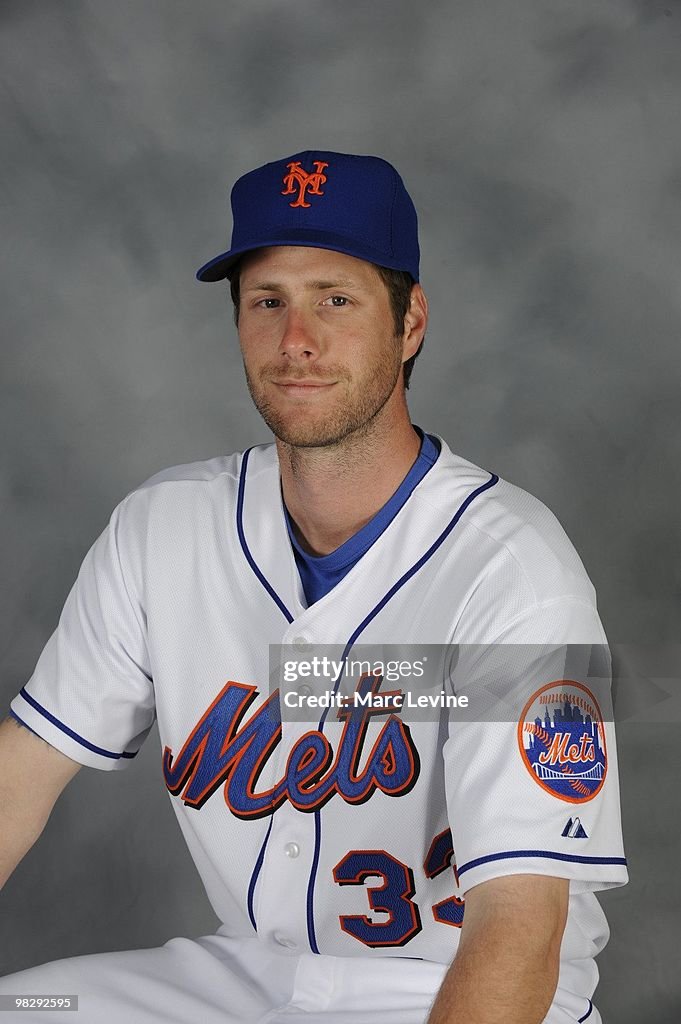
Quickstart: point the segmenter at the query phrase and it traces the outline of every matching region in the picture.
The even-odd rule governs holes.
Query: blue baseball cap
[[[416,210],[400,176],[392,165],[381,158],[321,151],[306,151],[267,164],[247,173],[237,180],[231,194],[233,229],[230,249],[214,258],[199,269],[196,275],[199,281],[213,282],[229,277],[231,270],[243,254],[262,247],[297,245],[334,250],[392,269],[408,271],[415,281],[419,281],[419,252]]]

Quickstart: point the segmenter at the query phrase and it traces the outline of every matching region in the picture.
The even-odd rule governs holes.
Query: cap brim
[[[274,236],[237,247],[215,257],[197,271],[196,278],[203,282],[215,282],[228,277],[229,272],[244,254],[262,248],[281,246],[295,246],[319,248],[340,252],[375,264],[397,270],[404,270],[410,273],[414,281],[418,281],[418,270],[395,261],[394,257],[365,245],[360,247],[352,240],[323,231],[301,230],[294,232],[289,231],[278,237]]]
[[[230,269],[238,260],[240,254],[236,255],[230,251],[217,256],[201,267],[196,273],[196,277],[199,281],[208,282],[215,282],[226,278]]]

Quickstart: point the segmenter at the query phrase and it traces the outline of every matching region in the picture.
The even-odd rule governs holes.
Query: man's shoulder
[[[241,451],[216,456],[201,460],[169,466],[156,472],[133,489],[137,492],[159,487],[166,484],[199,484],[211,483],[221,478],[238,481],[245,457],[253,461],[267,461],[275,449],[274,444],[263,444]]]
[[[254,468],[277,467],[275,444],[263,444],[245,450],[166,467],[154,473],[128,492],[118,505],[115,514],[133,528],[139,528],[150,520],[169,517],[181,521],[210,506],[224,511],[226,507],[238,501],[239,487],[245,461],[249,462],[249,478]]]
[[[593,589],[579,554],[556,514],[537,496],[493,472],[482,468],[453,453],[444,445],[443,476],[465,481],[466,498],[479,488],[479,493],[465,509],[460,525],[473,544],[486,550],[487,564],[506,562],[505,575],[511,575],[511,565],[530,587],[538,600],[550,593],[565,590],[578,593],[586,599],[592,600]]]
[[[564,532],[555,514],[540,498],[502,476],[492,469],[481,467],[452,451],[440,437],[442,448],[437,464],[439,473],[433,475],[433,483],[442,485],[462,497],[470,514],[465,518],[501,541],[505,541],[520,530],[539,533],[561,533],[564,537]]]

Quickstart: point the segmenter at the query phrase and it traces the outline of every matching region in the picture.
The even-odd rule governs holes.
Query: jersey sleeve
[[[41,654],[32,677],[11,702],[10,713],[54,747],[81,764],[106,770],[122,769],[136,754],[155,720],[154,694],[146,636],[146,620],[142,597],[140,549],[129,508],[130,494],[114,511],[107,526],[85,556],[77,578],[67,598],[58,625]]]
[[[449,677],[455,694],[469,696],[466,714],[456,710],[450,715],[449,734],[444,750],[447,807],[461,892],[494,877],[522,873],[551,875],[569,879],[572,894],[625,884],[628,878],[622,838],[615,729],[610,696],[610,655],[596,610],[588,601],[557,597],[517,616],[491,644],[461,645]]]

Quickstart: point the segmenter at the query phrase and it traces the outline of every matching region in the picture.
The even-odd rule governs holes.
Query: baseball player
[[[56,629],[0,728],[0,885],[39,835],[59,794],[80,766],[121,770],[134,759],[155,720],[159,728],[163,776],[174,812],[221,925],[215,936],[173,939],[159,949],[90,955],[40,966],[0,980],[0,997],[79,998],[80,1019],[95,1024],[173,1022],[352,1024],[597,1024],[595,958],[609,934],[594,892],[625,883],[614,728],[599,681],[607,680],[607,649],[592,584],[558,521],[536,498],[452,452],[444,439],[412,424],[404,395],[427,327],[428,306],[420,283],[416,212],[398,171],[378,157],[307,151],[267,164],[240,177],[232,191],[233,233],[230,248],[198,270],[199,281],[230,281],[248,389],[275,442],[159,472],[123,498],[85,558]],[[360,650],[388,653],[380,664],[355,671],[350,666]],[[30,1002],[16,1008],[16,1020],[38,1021],[40,1009]],[[51,1019],[73,1020],[62,1002]]]

